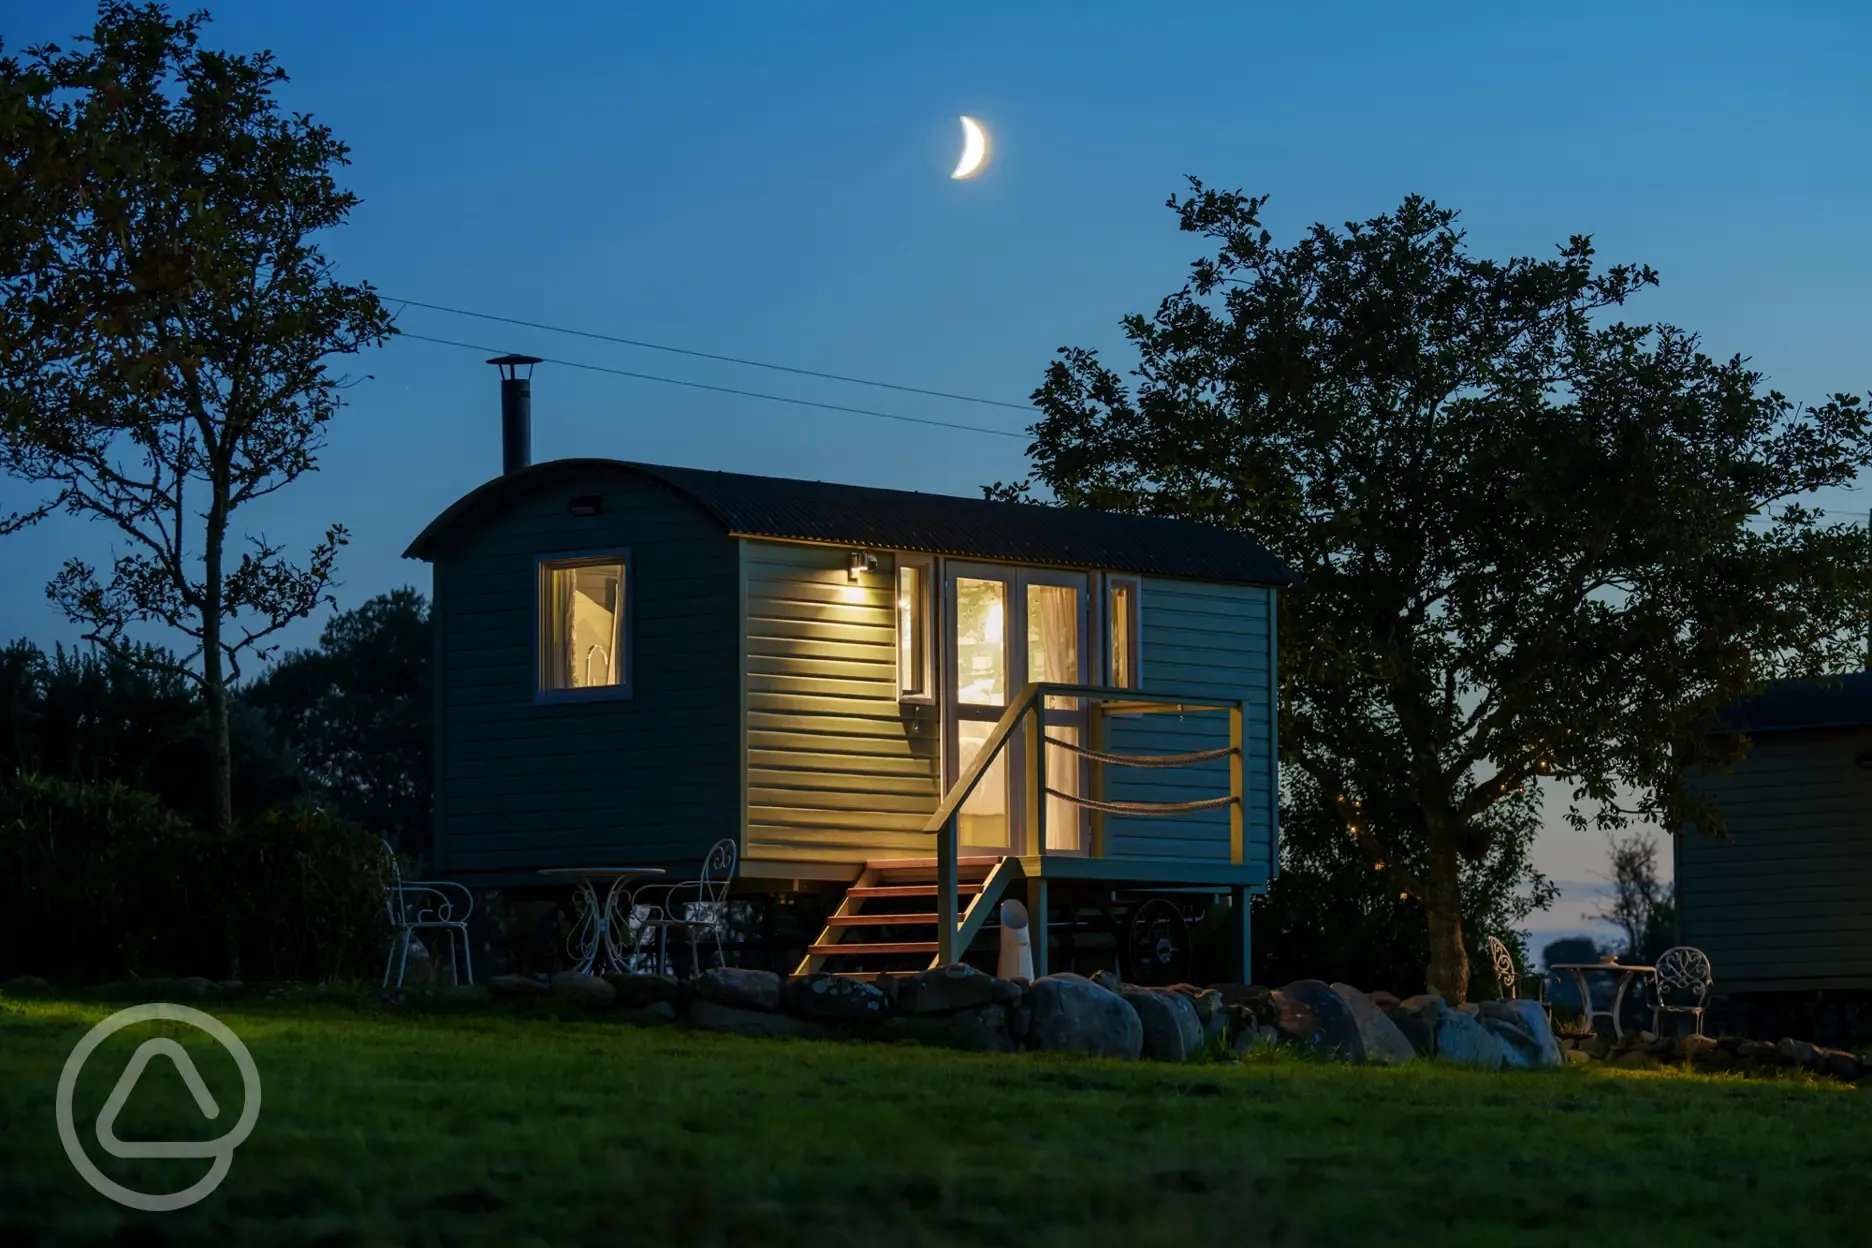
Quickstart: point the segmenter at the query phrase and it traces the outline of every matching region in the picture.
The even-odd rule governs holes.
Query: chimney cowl
[[[517,354],[508,354],[491,358],[486,362],[498,367],[501,374],[501,403],[503,474],[509,474],[528,467],[531,461],[530,438],[530,377],[532,366],[543,361],[539,357]],[[522,367],[527,368],[526,376],[519,374]]]

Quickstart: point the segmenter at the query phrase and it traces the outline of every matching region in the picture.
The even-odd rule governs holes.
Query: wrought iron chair
[[[1519,999],[1518,991],[1522,977],[1518,973],[1512,952],[1504,942],[1491,934],[1486,939],[1487,950],[1499,989],[1507,999]],[[1551,1025],[1553,1008],[1546,996],[1547,976],[1531,973],[1526,978],[1533,980],[1536,991],[1535,1000],[1546,1014]]]
[[[383,845],[389,880],[383,887],[387,917],[395,933],[387,959],[383,987],[390,988],[394,969],[395,987],[403,987],[410,946],[419,930],[446,930],[449,936],[450,970],[454,973],[458,948],[463,977],[459,982],[473,984],[472,965],[466,922],[473,909],[472,892],[462,884],[446,881],[407,881],[402,878],[399,858],[386,840]]]
[[[1706,954],[1696,947],[1676,946],[1667,950],[1656,959],[1653,983],[1653,1032],[1661,1035],[1661,1020],[1664,1013],[1686,1013],[1692,1015],[1694,1034],[1702,1036],[1703,1018],[1710,987],[1713,983],[1713,968]],[[1686,998],[1693,1000],[1693,1004],[1682,1004]]]
[[[670,967],[667,944],[673,930],[688,939],[695,974],[701,974],[700,948],[704,939],[713,941],[717,965],[727,966],[724,939],[729,923],[728,889],[736,867],[737,842],[725,838],[714,845],[704,861],[698,879],[663,885],[648,885],[633,895],[630,908],[633,933],[633,962],[642,956],[646,939],[655,943],[655,969],[660,972]]]

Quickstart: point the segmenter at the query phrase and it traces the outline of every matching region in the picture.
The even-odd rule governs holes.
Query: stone
[[[1401,1004],[1401,999],[1394,994],[1380,989],[1367,994],[1371,1001],[1381,1010],[1388,1014],[1393,1009]]]
[[[824,1024],[769,1010],[743,1008],[700,996],[689,1008],[685,1019],[691,1026],[714,1032],[753,1037],[791,1036],[811,1038],[823,1038],[831,1033]]]
[[[788,980],[782,991],[781,1002],[787,1011],[801,1017],[835,1021],[862,1022],[882,1020],[889,1012],[890,1003],[883,991],[869,983],[849,977],[825,973],[817,973]]]
[[[552,975],[550,982],[550,991],[554,997],[594,1007],[614,1005],[617,996],[616,991],[608,982],[599,977],[574,971],[565,971]]]
[[[1592,1060],[1591,1056],[1581,1049],[1567,1049],[1564,1054],[1566,1063],[1570,1065],[1583,1064],[1590,1064]]]
[[[1685,1060],[1698,1064],[1716,1064],[1722,1052],[1715,1039],[1698,1035],[1691,1035],[1683,1038],[1681,1045],[1682,1054]]]
[[[1199,1022],[1207,1026],[1217,1008],[1222,1002],[1220,993],[1212,989],[1206,989],[1187,983],[1180,983],[1169,987],[1168,991],[1174,992],[1188,999],[1196,1010]]]
[[[1364,1045],[1350,1007],[1328,984],[1317,980],[1299,980],[1274,991],[1271,997],[1279,1012],[1275,1027],[1290,1042],[1318,1053],[1333,1053],[1352,1061],[1364,1061]]]
[[[1777,1057],[1781,1064],[1806,1068],[1814,1064],[1815,1048],[1812,1044],[1789,1037],[1783,1037],[1774,1046]]]
[[[1464,1002],[1458,1008],[1463,1012],[1471,1016],[1472,1018],[1479,1017],[1480,1011],[1480,1005],[1475,1002]]]
[[[680,983],[674,976],[663,974],[633,973],[611,973],[603,977],[616,990],[619,1003],[628,1007],[642,1007],[658,1002],[673,1002],[680,997]]]
[[[978,1052],[1012,1052],[1016,1048],[1011,1016],[1025,1007],[1018,1007],[1013,1011],[1005,1004],[996,1002],[942,1014],[900,1015],[884,1020],[875,1034],[883,1040],[910,1042],[929,1046]]]
[[[494,996],[504,998],[528,998],[544,995],[550,991],[548,985],[530,976],[511,974],[493,976],[487,980],[487,987]]]
[[[1028,1041],[1034,1048],[1047,1051],[1064,1051],[1136,1061],[1142,1053],[1143,1027],[1135,1009],[1117,994],[1081,976],[1066,973],[1036,979],[1027,995],[1033,1012]]]
[[[1611,1055],[1611,1045],[1602,1037],[1595,1034],[1579,1040],[1578,1045],[1579,1049],[1587,1053],[1589,1057],[1595,1060],[1605,1060]]]
[[[1272,1003],[1272,990],[1264,986],[1243,984],[1215,984],[1210,989],[1219,993],[1223,1005],[1264,1026],[1271,1026],[1278,1013]]]
[[[1114,993],[1122,996],[1126,986],[1120,977],[1112,971],[1102,969],[1094,972],[1090,977],[1092,982]]]
[[[1378,1005],[1375,999],[1349,984],[1335,982],[1329,986],[1346,1004],[1351,1011],[1363,1045],[1365,1061],[1376,1064],[1396,1065],[1411,1061],[1416,1055],[1416,1049],[1398,1026]]]
[[[669,1000],[659,1000],[637,1007],[626,1008],[619,1011],[620,1017],[629,1022],[641,1024],[674,1023],[677,1018],[676,1006]]]
[[[0,984],[0,994],[18,997],[42,995],[49,993],[51,985],[45,979],[32,975],[18,975]]]
[[[201,998],[219,995],[221,990],[219,983],[200,976],[189,976],[176,981],[177,987],[189,996]]]
[[[749,1010],[775,1010],[780,1006],[782,979],[773,971],[732,968],[712,968],[698,977],[695,983],[695,993],[698,998],[719,1004]]]
[[[1444,999],[1435,994],[1419,994],[1406,999],[1388,1013],[1419,1057],[1430,1058],[1436,1055],[1435,1038],[1437,1021],[1445,1007]]]
[[[1559,1067],[1562,1063],[1558,1041],[1539,1002],[1531,1000],[1508,999],[1484,1002],[1480,1008],[1480,1017],[1486,1026],[1492,1020],[1506,1026],[1489,1028],[1504,1045],[1505,1057],[1525,1057],[1525,1066],[1534,1069],[1550,1069]],[[1513,1055],[1507,1053],[1508,1046],[1518,1046],[1519,1052]]]
[[[1855,1081],[1859,1076],[1861,1069],[1861,1063],[1857,1056],[1851,1052],[1839,1050],[1822,1050],[1823,1062],[1821,1069],[1836,1078]]]
[[[1203,1040],[1205,1050],[1217,1047],[1226,1048],[1231,1028],[1235,1021],[1227,1009],[1218,1005],[1213,1011],[1208,1021],[1203,1024]]]
[[[1235,1032],[1231,1047],[1237,1055],[1249,1055],[1267,1051],[1278,1046],[1280,1040],[1279,1033],[1253,1022],[1246,1022]]]
[[[1637,1070],[1656,1069],[1660,1064],[1657,1058],[1646,1048],[1635,1048],[1614,1057],[1611,1064],[1619,1068]]]
[[[1518,1025],[1506,1020],[1477,1015],[1475,1020],[1495,1038],[1501,1049],[1503,1069],[1531,1070],[1535,1068],[1530,1053],[1534,1046],[1532,1037]]]
[[[1777,1046],[1773,1042],[1745,1040],[1735,1048],[1735,1055],[1740,1059],[1754,1061],[1772,1061],[1777,1055]]]
[[[1020,998],[1024,990],[1019,985],[990,976],[964,963],[953,963],[899,978],[895,986],[896,1007],[899,1013],[912,1015],[945,1013],[1010,1002]]]
[[[1201,1053],[1204,1041],[1203,1027],[1190,1000],[1174,990],[1126,986],[1121,996],[1136,1012],[1142,1028],[1142,1056],[1149,1060],[1179,1063],[1187,1061]]]
[[[1504,1052],[1500,1043],[1475,1017],[1460,1009],[1451,1009],[1446,1006],[1437,1017],[1435,1036],[1435,1060],[1493,1071],[1501,1069],[1504,1063]]]
[[[491,999],[492,993],[486,984],[449,984],[437,990],[435,996],[438,1002],[461,1007],[473,1007],[487,1004]]]

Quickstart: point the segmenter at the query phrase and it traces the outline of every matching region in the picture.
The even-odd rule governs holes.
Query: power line
[[[894,421],[1014,438],[1026,438],[1026,433],[916,417],[678,379],[568,360],[540,357],[544,363],[688,388]],[[466,349],[493,355],[504,354],[506,349],[399,331],[398,337]]]
[[[1027,412],[1034,410],[1030,405],[886,382],[690,349],[462,309],[415,300],[405,300],[382,296],[389,302],[452,314],[645,349],[846,383]]]

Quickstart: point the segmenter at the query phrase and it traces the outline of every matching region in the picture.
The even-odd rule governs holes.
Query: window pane
[[[1007,663],[1005,639],[1005,613],[1007,590],[1005,581],[957,577],[956,582],[957,699],[962,704],[1004,706],[1007,694]]]
[[[1079,593],[1072,586],[1028,585],[1027,654],[1027,679],[1034,682],[1077,683],[1079,679]]]
[[[898,664],[900,691],[904,696],[923,696],[928,693],[929,653],[927,594],[927,567],[920,564],[900,564],[898,568]]]
[[[961,846],[975,848],[1006,848],[1008,844],[1008,781],[1007,756],[1004,748],[986,771],[976,789],[958,811],[958,832]],[[983,747],[995,726],[992,722],[961,720],[956,723],[959,755],[958,770],[966,769]]]
[[[622,623],[624,611],[624,565],[620,562],[548,565],[542,587],[542,687],[549,689],[575,689],[621,685],[623,680]]]
[[[1134,620],[1135,598],[1131,584],[1115,583],[1110,586],[1110,659],[1111,685],[1121,688],[1134,687]]]

